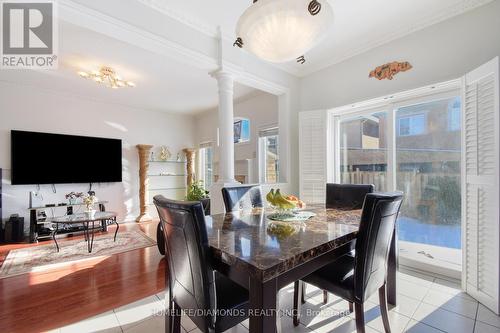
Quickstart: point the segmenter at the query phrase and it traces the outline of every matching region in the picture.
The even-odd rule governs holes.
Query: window
[[[259,167],[260,181],[264,183],[279,183],[279,141],[278,128],[272,128],[268,129],[259,131]]]
[[[209,189],[213,182],[213,148],[211,142],[207,143],[200,144],[199,155],[199,168],[200,180],[203,182],[205,189]]]
[[[461,129],[461,106],[460,99],[456,98],[449,103],[448,108],[448,130],[451,131],[457,131]]]
[[[248,142],[250,141],[250,122],[248,119],[240,118],[239,118],[234,121],[234,144]]]
[[[426,125],[427,120],[426,114],[415,114],[415,115],[400,117],[398,123],[398,130],[399,136],[409,136],[422,135],[426,133]]]

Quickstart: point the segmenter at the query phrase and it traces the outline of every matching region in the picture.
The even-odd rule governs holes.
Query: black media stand
[[[30,243],[35,243],[42,239],[50,239],[52,234],[51,219],[59,216],[47,217],[37,215],[41,211],[45,211],[66,208],[66,215],[70,215],[74,210],[74,208],[80,208],[86,206],[83,204],[72,204],[74,205],[69,205],[49,207],[46,206],[29,208],[30,214],[30,228],[29,237]],[[58,230],[57,234],[70,234],[84,232],[84,227],[79,225],[72,225]],[[104,212],[107,201],[100,201],[95,204],[99,206],[99,211]],[[107,231],[107,227],[108,225],[106,221],[102,221],[100,225],[95,228],[103,231]],[[44,226],[49,224],[49,227]]]

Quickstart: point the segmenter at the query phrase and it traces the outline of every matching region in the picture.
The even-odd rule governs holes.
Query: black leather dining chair
[[[263,207],[263,202],[260,187],[257,185],[247,185],[249,186],[244,186],[226,187],[222,188],[222,194],[225,206],[226,212],[229,212],[244,209],[250,209],[258,207]]]
[[[154,196],[154,203],[158,211],[165,235],[168,267],[168,284],[166,295],[166,332],[180,333],[180,321],[183,310],[203,333],[222,332],[236,325],[246,319],[248,314],[249,298],[248,291],[216,271],[210,265],[210,252],[203,208],[201,202],[183,202],[170,200],[160,196]]]
[[[326,186],[326,207],[330,208],[347,209],[351,210],[356,209],[361,209],[366,195],[374,192],[374,185],[368,184],[340,184],[328,183]],[[302,283],[302,297],[301,302],[305,304],[306,285]],[[328,303],[328,293],[325,289],[323,292],[323,300],[324,304]]]
[[[317,287],[330,292],[354,304],[357,333],[365,333],[364,314],[364,302],[378,289],[382,319],[386,333],[390,333],[387,303],[386,284],[389,249],[395,227],[396,220],[403,200],[403,192],[393,193],[371,193],[366,195],[356,242],[355,251],[344,255],[335,261],[302,279],[304,281]],[[298,291],[301,285],[298,280],[295,284],[294,305],[294,324],[299,325],[300,302],[298,302]]]
[[[366,184],[330,184],[332,183],[326,185],[326,207],[329,208],[357,209],[361,209],[366,195],[374,192],[374,185]]]

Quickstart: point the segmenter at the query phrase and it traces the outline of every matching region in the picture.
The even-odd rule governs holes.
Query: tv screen
[[[122,182],[122,145],[121,140],[79,136],[43,133],[11,130],[11,153],[12,185],[54,184],[117,182]]]

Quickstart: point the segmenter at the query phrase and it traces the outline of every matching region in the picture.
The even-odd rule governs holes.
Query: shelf
[[[71,204],[63,205],[57,205],[48,207],[46,206],[36,207],[26,209],[30,211],[35,210],[39,210],[57,208],[61,208],[74,207],[85,206],[85,204],[81,203],[79,204],[75,204],[69,205]],[[98,201],[100,202],[96,202],[94,205],[106,204],[109,202],[107,201]]]
[[[177,161],[173,160],[159,161],[152,161],[150,160],[146,162],[151,163],[173,163],[182,164],[186,164],[186,161]]]
[[[149,189],[148,191],[152,192],[155,191],[159,191],[176,190],[186,190],[186,187],[182,187],[178,188],[163,188]]]
[[[151,174],[146,176],[150,177],[186,177],[186,175],[159,175],[158,175]]]

